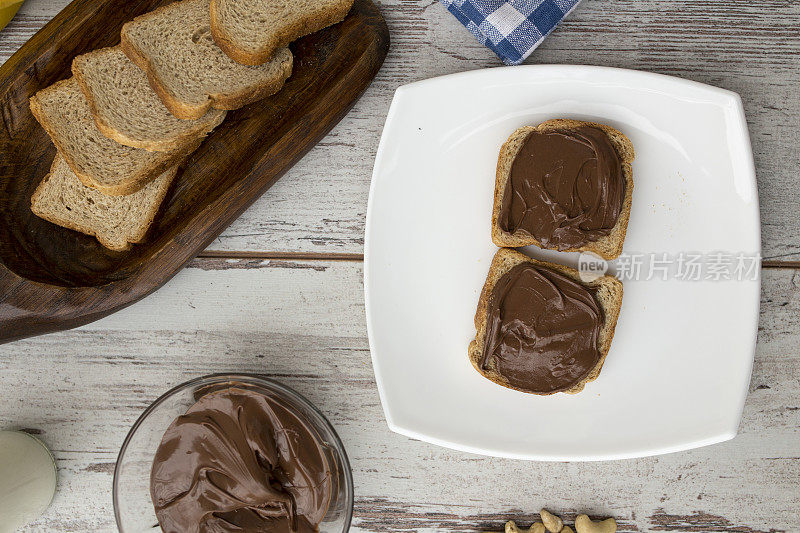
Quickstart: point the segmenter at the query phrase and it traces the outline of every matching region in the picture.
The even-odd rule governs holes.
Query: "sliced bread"
[[[233,110],[278,92],[291,73],[293,60],[291,52],[286,48],[279,49],[270,61],[260,66],[245,66],[228,57],[216,44],[211,36],[209,12],[209,0],[182,0],[162,7],[126,23],[121,30],[122,49],[129,58],[146,72],[151,85],[169,110],[177,117],[184,119],[196,119],[202,117],[211,108]]]
[[[30,100],[31,111],[49,135],[66,162],[84,185],[95,188],[108,195],[126,195],[137,191],[171,167],[179,163],[200,144],[200,139],[176,151],[168,152],[151,152],[141,149],[124,146],[104,136],[96,126],[87,101],[74,78],[68,78],[38,92]]]
[[[537,239],[525,232],[518,231],[511,235],[502,229],[499,222],[502,204],[514,161],[528,136],[532,132],[564,131],[584,126],[594,127],[603,130],[619,156],[626,185],[622,209],[616,223],[609,234],[582,247],[566,249],[561,251],[591,251],[607,259],[615,259],[621,254],[629,220],[634,186],[632,163],[635,157],[634,145],[624,134],[609,126],[603,124],[566,119],[556,119],[547,121],[534,127],[525,127],[517,129],[502,146],[497,165],[493,211],[491,224],[492,240],[497,246],[514,248],[533,245],[545,248]]]
[[[500,385],[517,390],[522,390],[511,385],[505,377],[490,367],[483,369],[481,365],[487,333],[487,319],[491,295],[496,283],[507,272],[519,264],[526,262],[547,267],[560,273],[588,287],[596,290],[596,299],[602,309],[604,317],[598,340],[600,358],[593,370],[583,379],[565,392],[571,394],[581,392],[587,383],[598,378],[610,348],[622,304],[623,286],[619,280],[611,276],[603,276],[588,282],[581,280],[579,272],[571,268],[557,264],[535,260],[513,249],[501,248],[495,255],[491,264],[487,278],[480,296],[475,318],[476,336],[469,346],[468,351],[469,358],[475,369],[486,378]]]
[[[353,0],[211,0],[210,11],[212,35],[217,44],[232,58],[240,63],[248,65],[258,65],[269,61],[278,49],[303,36],[317,31],[341,21],[352,7]]]
[[[55,224],[96,237],[104,247],[117,251],[123,251],[143,239],[155,216],[177,171],[177,167],[172,167],[140,190],[128,196],[109,196],[82,184],[58,152],[48,173],[32,195],[31,208],[34,214]]]
[[[126,146],[153,151],[173,151],[195,142],[206,135],[223,121],[226,111],[211,109],[198,120],[182,120],[175,117],[163,104],[151,87],[144,72],[128,59],[119,46],[97,50],[77,57],[72,62],[73,75],[87,99],[96,125],[104,135]]]

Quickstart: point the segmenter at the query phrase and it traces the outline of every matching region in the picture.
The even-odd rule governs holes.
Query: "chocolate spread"
[[[571,130],[530,133],[513,161],[510,177],[505,187],[499,217],[499,226],[503,231],[513,234],[519,231],[530,235],[545,247],[561,250],[581,247],[609,234],[617,222],[624,203],[626,185],[619,156],[605,133],[596,127],[582,126]]]
[[[531,263],[521,263],[504,274],[495,284],[488,302],[487,326],[481,368],[494,370],[506,379],[510,385],[521,390],[538,393],[551,393],[569,389],[588,375],[600,359],[598,343],[600,330],[604,320],[603,314],[592,290],[555,270]]]
[[[314,532],[326,513],[331,496],[332,474],[322,446],[312,426],[277,398],[242,388],[228,388],[207,394],[169,426],[156,453],[151,472],[151,494],[160,525],[166,533],[278,532]]]

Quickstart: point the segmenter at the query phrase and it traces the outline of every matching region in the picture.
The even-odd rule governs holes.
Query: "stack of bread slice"
[[[121,252],[143,240],[182,163],[224,119],[228,110],[234,110],[278,92],[292,72],[293,56],[286,46],[297,38],[342,20],[352,5],[352,0],[297,2],[286,0],[180,0],[138,17],[122,26],[120,45],[93,51],[73,58],[71,77],[39,91],[29,100],[32,113],[46,131],[58,150],[49,172],[32,195],[31,208],[35,215],[64,227],[95,236],[104,247]]]

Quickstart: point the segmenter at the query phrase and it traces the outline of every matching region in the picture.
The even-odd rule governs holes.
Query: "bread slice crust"
[[[235,37],[224,14],[224,10],[230,5],[231,0],[211,0],[210,7],[211,33],[216,43],[233,60],[246,65],[260,65],[270,60],[278,49],[285,46],[297,39],[325,28],[343,20],[352,7],[354,0],[328,0],[324,2],[309,2],[317,5],[315,9],[295,8],[294,17],[287,13],[275,18],[272,24],[259,35],[261,39],[257,44],[248,45]],[[262,5],[270,4],[268,0],[262,0]]]
[[[97,128],[107,137],[123,145],[150,151],[166,152],[182,150],[202,139],[224,120],[226,111],[212,109],[197,120],[182,120],[175,117],[165,107],[156,93],[152,90],[144,72],[137,66],[131,65],[143,78],[148,90],[166,115],[163,120],[170,123],[175,131],[171,135],[158,137],[148,137],[126,131],[124,127],[117,126],[110,110],[104,109],[100,96],[102,89],[96,86],[96,81],[91,73],[92,63],[106,60],[113,61],[118,60],[117,55],[121,55],[125,61],[130,61],[118,45],[89,52],[76,57],[72,64],[72,73],[87,100]],[[132,93],[141,87],[137,86],[128,88]],[[126,68],[124,64],[117,68]]]
[[[535,395],[547,396],[561,392],[569,394],[576,394],[582,391],[587,383],[595,380],[599,376],[611,345],[622,304],[623,288],[619,280],[611,276],[604,276],[589,282],[582,281],[577,270],[561,265],[537,260],[509,248],[500,248],[494,256],[483,288],[479,300],[475,316],[476,338],[469,344],[468,355],[474,368],[483,376],[501,386]],[[495,285],[502,276],[520,263],[527,263],[547,267],[564,275],[589,288],[596,290],[596,298],[603,311],[604,318],[598,341],[598,348],[600,352],[600,358],[595,366],[586,377],[567,390],[543,393],[527,391],[511,385],[503,376],[492,368],[482,369],[481,364],[486,338],[489,301]]]
[[[56,153],[50,171],[42,180],[31,197],[31,210],[37,216],[54,224],[95,237],[106,248],[116,251],[126,251],[135,243],[141,242],[152,224],[177,172],[178,167],[172,167],[146,187],[152,187],[153,191],[140,191],[132,195],[121,197],[109,197],[115,202],[127,202],[136,200],[131,196],[148,194],[149,198],[144,210],[137,213],[138,218],[136,225],[128,230],[125,236],[114,237],[115,232],[100,226],[98,220],[92,221],[91,207],[82,209],[79,217],[75,217],[75,211],[59,205],[49,208],[45,205],[47,201],[48,187],[52,185],[51,180],[60,178],[68,181],[67,186],[75,189],[77,195],[94,201],[101,193],[82,184],[73,173],[60,154]],[[130,224],[130,218],[124,221]]]
[[[160,7],[136,18],[124,25],[121,31],[121,47],[124,53],[138,66],[144,71],[152,88],[172,114],[181,119],[199,119],[212,108],[223,110],[234,110],[277,93],[291,74],[293,66],[293,56],[287,48],[280,48],[270,61],[277,61],[279,74],[258,84],[244,87],[232,92],[216,91],[207,92],[202,102],[194,103],[182,101],[170,88],[165,76],[155,65],[153,61],[131,35],[131,27],[136,24],[145,24],[178,8],[177,4],[198,0],[181,0]]]
[[[635,158],[635,152],[632,142],[621,132],[605,124],[567,119],[552,119],[535,126],[529,126],[517,129],[502,146],[498,160],[496,174],[494,200],[491,225],[492,240],[499,247],[515,248],[532,245],[545,249],[556,249],[542,245],[536,238],[521,230],[511,234],[501,229],[499,222],[501,209],[506,187],[509,181],[513,162],[531,132],[552,132],[573,130],[582,126],[596,127],[606,134],[620,158],[623,175],[626,185],[622,209],[615,225],[609,234],[597,240],[580,247],[561,250],[568,252],[576,252],[589,251],[609,260],[617,258],[622,252],[631,210],[634,186],[632,163]]]
[[[48,134],[64,160],[84,185],[98,190],[108,195],[115,196],[129,195],[139,190],[172,167],[179,164],[201,144],[201,138],[177,151],[155,154],[143,150],[133,157],[143,157],[148,160],[139,167],[137,171],[123,179],[112,180],[94,173],[78,160],[80,155],[62,132],[63,126],[59,126],[56,122],[58,118],[41,102],[50,93],[64,90],[81,92],[74,78],[67,78],[39,91],[29,101],[31,112]],[[96,128],[87,104],[84,121],[92,124],[86,127]],[[108,138],[108,148],[115,151],[118,144]],[[139,150],[119,145],[122,151]],[[103,139],[107,139],[99,130],[98,133]]]

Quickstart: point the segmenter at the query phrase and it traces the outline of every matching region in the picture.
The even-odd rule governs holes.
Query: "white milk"
[[[9,431],[0,431],[0,533],[10,533],[39,517],[51,502],[56,488],[56,469],[54,460],[51,454],[39,440],[23,432]]]

